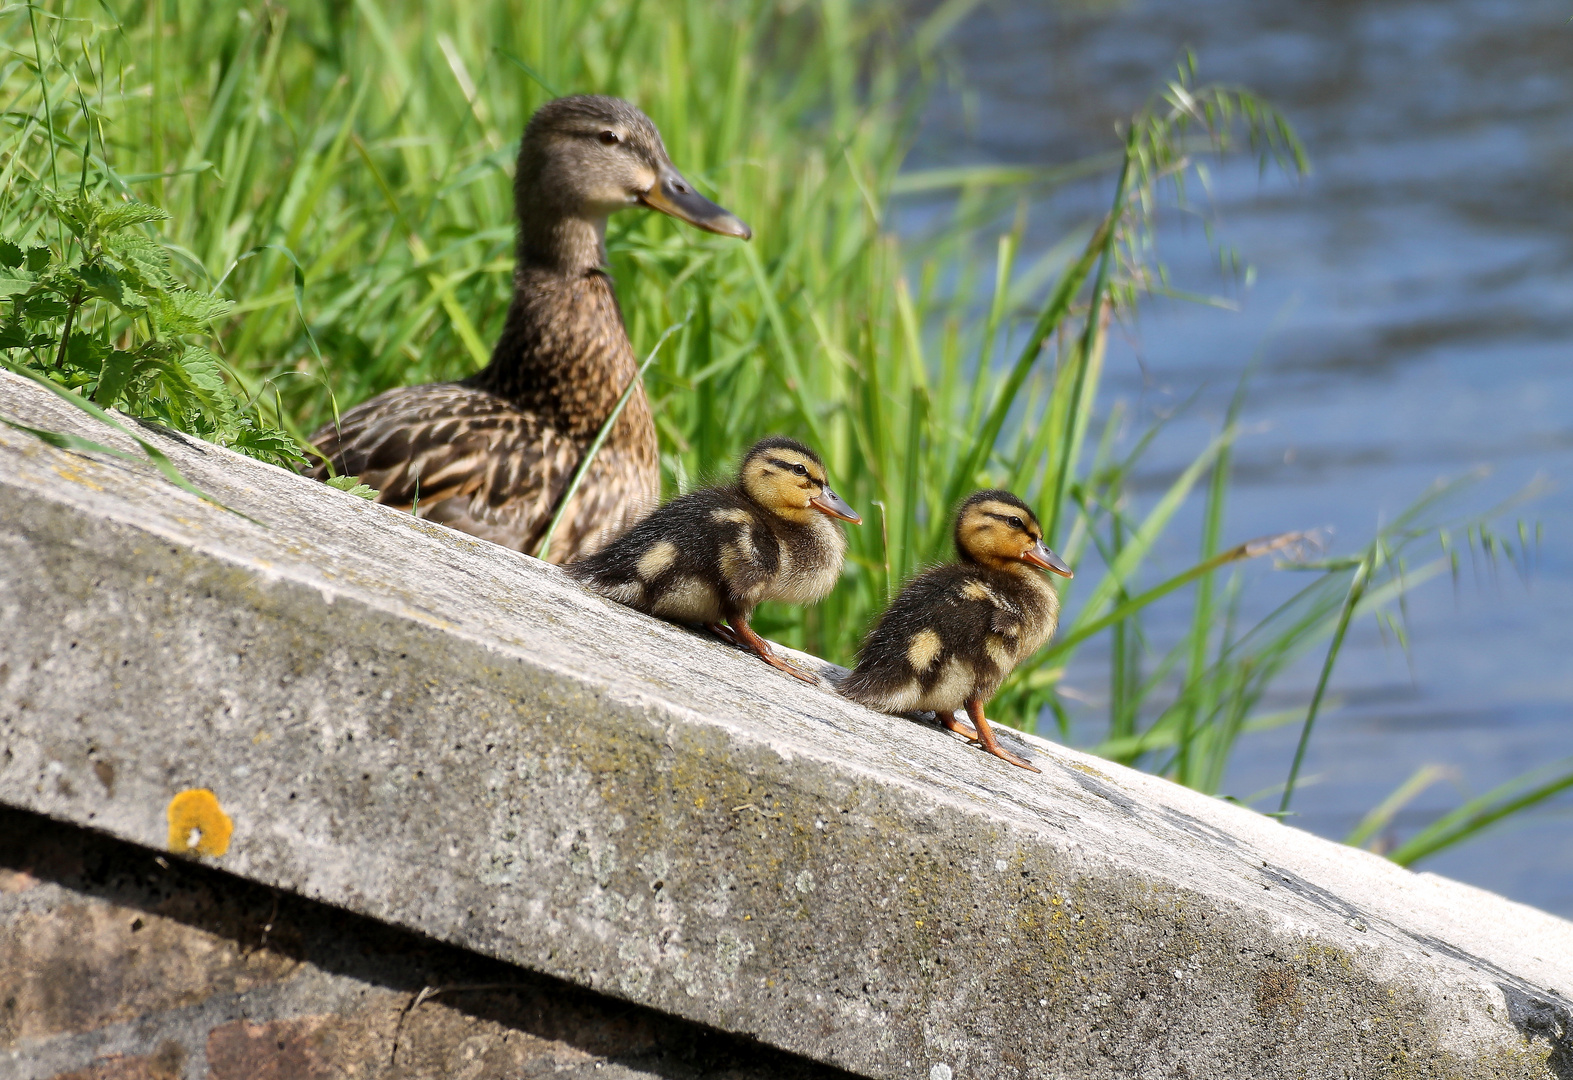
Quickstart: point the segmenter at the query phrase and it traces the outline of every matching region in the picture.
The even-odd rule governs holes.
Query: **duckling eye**
[[[800,476],[807,476],[808,472],[807,467],[800,463],[796,463],[792,466],[794,473]]]
[[[1014,528],[1020,530],[1024,530],[1024,521],[1018,516],[1011,516],[1008,523]]]
[[[622,141],[617,132],[608,129],[601,132],[598,137],[601,142],[607,145],[615,145]]]

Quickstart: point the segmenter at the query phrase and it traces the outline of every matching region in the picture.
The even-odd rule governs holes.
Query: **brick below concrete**
[[[931,728],[875,714],[791,681],[724,646],[594,599],[541,563],[191,441],[155,436],[190,478],[247,518],[195,500],[142,467],[58,451],[19,431],[0,429],[0,799],[152,847],[166,843],[165,807],[182,788],[211,787],[236,823],[233,844],[217,864],[243,877],[862,1074],[879,1077],[1573,1077],[1573,925],[1436,876],[1419,875],[1157,779],[1029,738],[1044,775],[1012,769]],[[38,426],[115,439],[32,386],[0,378],[0,410]]]

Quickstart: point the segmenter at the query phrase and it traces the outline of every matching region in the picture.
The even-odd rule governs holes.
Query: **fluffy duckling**
[[[947,729],[960,733],[991,754],[1033,772],[1042,771],[999,745],[984,714],[984,705],[1018,663],[1040,648],[1056,629],[1059,606],[1057,594],[1039,568],[1070,579],[1073,571],[1044,545],[1041,525],[1023,501],[1005,490],[987,490],[975,493],[960,506],[954,530],[959,562],[930,569],[909,582],[864,641],[857,666],[838,687],[843,696],[887,713],[933,710]],[[965,708],[976,730],[955,719],[955,710]]]
[[[395,388],[362,403],[311,437],[323,460],[308,473],[323,480],[336,470],[379,489],[378,501],[515,549],[533,553],[584,454],[638,368],[607,272],[604,233],[609,215],[628,207],[645,207],[714,233],[746,239],[752,234],[740,219],[698,194],[673,165],[652,120],[629,102],[602,96],[574,96],[551,101],[534,113],[521,140],[514,192],[519,226],[513,300],[489,366],[462,381]],[[657,438],[646,391],[637,385],[561,520],[547,558],[560,563],[593,550],[653,508],[659,497]]]
[[[767,599],[807,605],[822,599],[836,583],[843,565],[846,540],[835,519],[860,524],[860,516],[829,488],[824,464],[812,450],[790,438],[774,437],[761,440],[745,455],[735,483],[696,491],[669,502],[599,551],[564,568],[575,579],[612,600],[668,620],[702,625],[729,642],[747,647],[766,662],[808,683],[817,681],[781,659],[747,622],[756,606]]]

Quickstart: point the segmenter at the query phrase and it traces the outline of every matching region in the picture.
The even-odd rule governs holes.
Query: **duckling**
[[[604,232],[609,215],[631,205],[653,209],[710,232],[749,240],[752,231],[739,218],[699,195],[672,165],[655,125],[627,101],[601,96],[574,96],[551,101],[535,112],[522,137],[514,187],[519,229],[513,297],[504,328],[487,368],[461,381],[392,389],[363,403],[311,436],[324,459],[308,473],[319,480],[336,473],[356,475],[379,491],[378,500],[508,547],[533,553],[582,457],[638,368],[605,264]],[[657,442],[649,401],[641,384],[634,391],[579,487],[552,541],[549,560],[563,563],[598,547],[655,506],[659,493]]]
[[[984,490],[971,495],[959,508],[954,533],[959,562],[926,570],[907,584],[864,641],[857,664],[837,688],[847,698],[887,713],[935,710],[944,726],[1012,764],[1039,773],[1035,766],[1000,746],[984,714],[984,706],[1015,666],[1042,646],[1056,629],[1059,606],[1057,594],[1038,568],[1070,579],[1074,572],[1044,545],[1040,522],[1023,501],[1005,490]],[[954,711],[964,706],[975,728],[956,720]]]
[[[860,524],[860,516],[829,487],[823,461],[805,445],[785,437],[769,437],[755,444],[744,457],[735,483],[696,491],[671,501],[594,554],[566,565],[566,572],[591,589],[615,601],[670,621],[704,625],[723,640],[748,648],[767,663],[808,683],[817,679],[794,668],[753,631],[748,621],[756,606],[767,599],[809,605],[826,596],[840,576],[847,542],[835,519]]]

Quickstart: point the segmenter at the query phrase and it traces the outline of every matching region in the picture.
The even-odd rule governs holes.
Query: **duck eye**
[[[1024,521],[1018,516],[1012,516],[1009,520],[1009,524],[1014,528],[1019,530],[1024,529]]]
[[[622,141],[617,132],[608,129],[602,131],[599,135],[599,139],[603,144],[610,145],[615,145]]]
[[[800,476],[807,476],[808,472],[807,467],[800,463],[793,464],[793,471]]]

